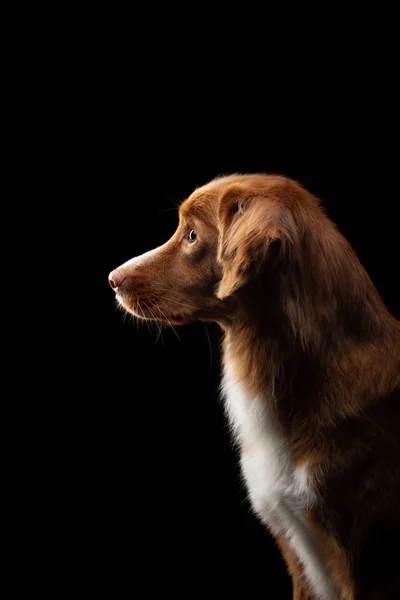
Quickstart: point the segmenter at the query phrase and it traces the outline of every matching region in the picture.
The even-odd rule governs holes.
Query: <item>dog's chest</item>
[[[282,533],[303,566],[305,576],[312,588],[317,599],[332,600],[337,598],[337,593],[314,538],[313,532],[305,517],[305,509],[314,505],[318,499],[310,480],[310,475],[307,463],[297,468],[292,460],[286,440],[269,407],[268,398],[249,394],[243,385],[235,376],[234,366],[226,354],[222,387],[225,399],[226,410],[235,436],[241,447],[241,467],[253,508],[259,517],[275,535]]]
[[[296,469],[290,455],[286,440],[268,405],[268,399],[260,396],[249,394],[241,382],[236,379],[233,364],[227,359],[224,367],[223,390],[227,413],[235,436],[241,447],[241,464],[243,475],[247,485],[251,501],[256,512],[264,515],[270,512],[272,527],[276,509],[281,501],[287,502],[297,511],[301,506],[310,502],[313,494],[308,482],[306,465]]]

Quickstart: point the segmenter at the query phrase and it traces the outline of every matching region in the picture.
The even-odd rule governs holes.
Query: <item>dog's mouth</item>
[[[125,310],[134,316],[144,320],[162,322],[168,324],[179,325],[188,323],[193,319],[188,315],[184,315],[179,313],[165,312],[159,307],[156,300],[152,299],[153,300],[139,301],[138,299],[130,298],[129,301],[120,294],[116,294],[116,299],[119,305]]]

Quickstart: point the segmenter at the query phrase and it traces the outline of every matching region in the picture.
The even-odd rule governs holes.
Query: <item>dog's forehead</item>
[[[218,193],[202,188],[197,190],[187,199],[183,202],[180,208],[180,214],[181,218],[187,221],[191,218],[197,218],[207,222],[215,220],[218,195],[216,194]]]
[[[222,176],[217,178],[198,188],[181,204],[180,211],[181,219],[187,220],[192,217],[196,217],[205,221],[211,224],[215,224],[217,217],[217,210],[218,200],[224,190],[234,183],[239,183],[243,185],[249,182],[254,182],[255,175],[248,175],[232,174],[234,175]]]

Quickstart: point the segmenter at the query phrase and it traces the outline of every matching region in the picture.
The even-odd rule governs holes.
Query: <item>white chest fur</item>
[[[315,595],[320,600],[334,600],[337,595],[314,540],[311,529],[303,517],[303,510],[317,501],[315,493],[309,483],[309,474],[306,464],[296,469],[290,456],[285,438],[269,407],[267,398],[248,394],[244,386],[235,376],[234,365],[229,357],[229,349],[225,349],[224,374],[222,385],[226,409],[235,437],[242,447],[241,468],[253,508],[259,517],[275,534],[279,533],[284,535],[303,566],[305,576]]]

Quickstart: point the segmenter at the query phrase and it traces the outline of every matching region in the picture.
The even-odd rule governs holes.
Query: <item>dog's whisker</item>
[[[148,306],[147,305],[148,311],[149,309],[150,314],[154,320],[154,322],[158,329],[158,334],[155,343],[157,343],[160,338],[164,347],[165,347],[164,341],[162,335],[161,324],[157,321],[157,316],[153,310]],[[147,300],[150,302],[150,298],[146,295]]]
[[[159,307],[157,305],[157,308],[161,314],[168,323],[170,327],[171,327],[179,341],[182,343],[183,343],[181,339],[177,333],[175,329],[170,321]]]
[[[210,353],[210,361],[209,372],[211,372],[212,368],[212,347],[210,338],[209,333],[207,329],[206,325],[203,321],[203,324],[206,334],[208,341]]]
[[[158,213],[158,216],[160,216],[168,212],[174,211],[178,211],[179,209],[179,207],[170,207],[172,208],[168,208]]]

